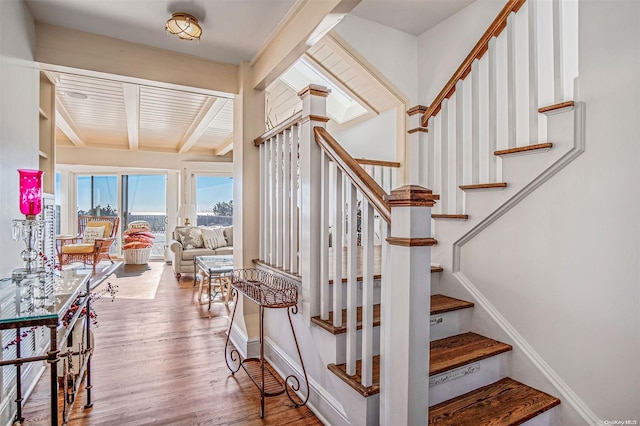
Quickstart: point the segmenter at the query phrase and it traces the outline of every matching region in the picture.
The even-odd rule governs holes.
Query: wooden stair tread
[[[473,362],[481,360],[511,350],[511,346],[473,333],[464,333],[459,335],[431,342],[430,355],[430,376]],[[368,396],[379,393],[380,363],[380,355],[373,356],[372,386],[367,387],[361,386],[361,360],[356,360],[356,375],[350,375],[346,374],[346,363],[340,364],[329,364],[328,369],[338,376],[351,387],[363,396]]]
[[[468,215],[464,214],[433,214],[431,215],[432,219],[453,219],[466,220],[468,219]]]
[[[553,143],[548,142],[548,143],[535,144],[514,148],[507,149],[503,150],[498,150],[494,152],[494,156],[504,156],[508,155],[529,152],[543,151],[541,150],[547,151],[553,147]]]
[[[329,364],[328,369],[335,374],[351,387],[363,396],[365,397],[380,393],[380,356],[376,354],[373,358],[372,385],[368,387],[361,386],[361,378],[362,364],[361,360],[357,360],[356,365],[356,375],[348,375],[346,372],[346,364]]]
[[[430,376],[437,374],[474,362],[494,356],[512,350],[511,346],[495,340],[470,332],[468,332],[430,342]]]
[[[446,296],[440,294],[436,294],[431,296],[431,303],[430,314],[435,315],[447,312],[474,307],[474,303]]]
[[[333,318],[333,311],[329,312],[329,316],[328,320],[323,320],[318,316],[312,317],[311,321],[316,324],[335,335],[338,334],[346,333],[347,309],[342,309],[342,320],[343,326],[338,327],[332,326]],[[373,326],[380,326],[380,304],[375,304],[373,307]],[[362,307],[357,307],[357,329],[362,329]]]
[[[430,315],[434,315],[461,309],[471,308],[475,305],[471,302],[457,299],[442,295],[431,295],[431,304]],[[343,308],[342,313],[342,322],[343,326],[337,327],[333,326],[333,311],[329,312],[329,319],[323,320],[318,316],[312,317],[311,321],[324,329],[335,335],[345,333],[346,331],[347,310]],[[380,304],[373,305],[373,327],[380,326]],[[357,329],[362,329],[362,307],[357,307]]]
[[[474,184],[468,185],[460,185],[459,188],[464,191],[467,190],[490,189],[496,189],[503,188],[507,187],[507,183],[503,182],[499,182],[497,183]]]
[[[510,426],[519,425],[560,404],[559,399],[509,378],[505,378],[493,383],[433,406],[429,410],[429,425],[478,426]]]
[[[546,107],[542,107],[538,109],[538,112],[543,114],[548,113],[553,111],[557,111],[565,109],[569,109],[574,107],[574,101],[566,101],[568,102],[564,102],[547,106]]]

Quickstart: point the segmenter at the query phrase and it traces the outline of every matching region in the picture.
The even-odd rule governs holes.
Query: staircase
[[[316,405],[333,405],[338,414],[326,421],[333,424],[392,424],[495,425],[554,425],[562,418],[554,409],[561,399],[511,378],[520,376],[521,355],[513,357],[517,336],[496,326],[481,325],[490,332],[479,335],[476,309],[490,309],[482,294],[463,276],[461,246],[497,220],[581,153],[580,138],[581,104],[570,101],[572,90],[562,86],[564,68],[537,48],[535,37],[529,37],[529,53],[524,60],[529,78],[525,97],[514,89],[515,81],[522,81],[512,47],[523,21],[533,35],[537,32],[537,0],[510,0],[430,107],[417,106],[406,112],[416,127],[408,131],[408,145],[416,148],[408,174],[411,181],[434,191],[407,186],[391,192],[396,180],[392,165],[373,162],[378,168],[365,170],[324,130],[326,89],[311,85],[300,93],[304,111],[256,140],[261,160],[260,258],[255,264],[300,282],[302,298],[298,326],[306,329],[310,351],[331,375],[313,371]],[[554,77],[550,88],[543,87],[536,75],[540,64],[552,64]],[[499,63],[506,66],[507,83],[503,91],[495,76]],[[526,13],[526,19],[516,20],[516,13]],[[552,46],[563,42],[556,34]],[[559,25],[555,16],[550,18],[554,27]],[[487,93],[479,95],[480,88],[488,87]],[[282,364],[275,369],[295,368]]]
[[[559,399],[507,377],[505,373],[508,369],[508,354],[513,348],[509,345],[469,331],[463,332],[469,325],[469,310],[473,308],[474,303],[438,294],[431,295],[431,333],[435,340],[431,340],[429,374],[429,424],[454,425],[519,425],[560,404]],[[373,385],[364,388],[361,383],[361,362],[357,363],[355,375],[346,374],[346,363],[328,365],[328,369],[365,398],[378,394],[380,390],[379,380],[380,358],[377,354],[374,358]],[[328,320],[321,320],[319,316],[313,317],[311,321],[333,335],[345,334],[346,328],[332,326],[333,311]],[[373,322],[376,327],[380,325],[380,304],[375,304]],[[359,311],[357,328],[361,328],[361,309]],[[346,321],[346,309],[342,314]]]

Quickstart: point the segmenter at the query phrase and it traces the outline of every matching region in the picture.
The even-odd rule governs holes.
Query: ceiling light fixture
[[[177,12],[172,14],[171,18],[166,22],[165,31],[174,35],[176,35],[180,38],[186,40],[191,40],[195,39],[199,41],[202,33],[202,29],[198,23],[198,20],[193,16],[189,14],[181,12]]]
[[[74,91],[66,91],[65,94],[68,97],[76,99],[86,99],[89,97],[85,94],[80,92]]]

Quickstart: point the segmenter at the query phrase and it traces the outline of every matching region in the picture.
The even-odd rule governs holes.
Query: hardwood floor
[[[122,289],[122,297],[117,296],[113,303],[107,298],[99,299],[95,305],[100,325],[94,329],[96,346],[93,364],[93,408],[83,409],[86,398],[83,390],[79,395],[70,419],[69,425],[145,425],[152,424],[175,425],[318,425],[322,424],[307,407],[296,408],[285,395],[265,399],[265,419],[259,419],[260,393],[243,370],[231,376],[224,359],[224,347],[230,311],[221,303],[214,303],[211,312],[197,300],[197,288],[192,287],[192,275],[187,274],[177,283],[170,267],[160,263],[150,263],[148,267],[126,265],[108,280]],[[45,372],[25,406],[25,425],[44,425],[49,423],[49,375]],[[149,299],[149,288],[154,286],[159,277],[159,283],[154,298]],[[138,298],[131,286],[145,287]]]

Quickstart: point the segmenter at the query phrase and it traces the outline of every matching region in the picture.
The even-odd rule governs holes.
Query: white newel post
[[[320,227],[321,203],[321,160],[322,152],[319,146],[315,141],[313,127],[324,127],[328,119],[326,115],[326,98],[331,90],[317,85],[309,85],[298,93],[303,102],[300,142],[300,252],[300,274],[302,278],[302,312],[305,322],[309,324],[312,316],[319,315],[320,311],[320,261],[320,245],[321,231]]]
[[[410,425],[426,425],[428,421],[429,333],[431,275],[430,277],[431,247],[436,241],[431,237],[431,210],[436,198],[429,189],[414,185],[407,185],[394,190],[386,198],[391,209],[391,236],[386,239],[389,244],[389,263],[391,276],[382,290],[381,317],[382,334],[381,359],[381,425],[405,424]]]
[[[421,125],[422,116],[427,111],[427,106],[417,105],[407,110],[407,145],[409,148],[406,153],[409,166],[409,181],[429,185],[426,180],[427,179],[426,172],[427,168],[425,165],[430,164],[426,162],[427,140],[428,129]]]

